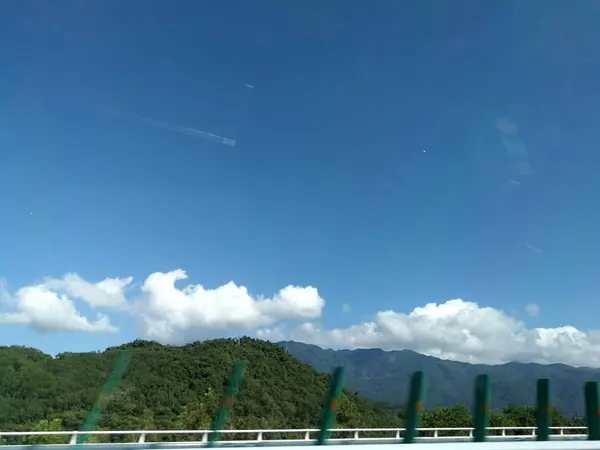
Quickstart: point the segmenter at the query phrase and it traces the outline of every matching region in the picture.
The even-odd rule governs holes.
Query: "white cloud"
[[[535,304],[536,303],[532,303],[527,305],[526,305],[525,309],[528,314],[532,317],[537,317],[539,314],[540,310],[539,305]]]
[[[350,307],[352,306],[347,303],[344,303],[342,306],[342,311],[343,313],[347,313],[351,312],[352,308]]]
[[[143,333],[148,337],[164,342],[173,343],[209,337],[228,331],[253,331],[260,327],[283,321],[303,321],[320,317],[325,303],[315,287],[304,287],[288,286],[282,289],[273,298],[252,297],[246,288],[230,282],[215,289],[206,289],[200,285],[189,285],[179,290],[174,282],[188,278],[184,270],[177,270],[166,273],[154,273],[147,278],[142,287],[143,297],[135,304],[135,309],[141,319]]]
[[[277,327],[259,330],[258,334],[261,338],[273,340],[291,339],[333,348],[360,348],[407,349],[442,358],[477,363],[502,363],[510,361],[523,361],[545,363],[561,362],[572,365],[600,367],[600,331],[583,332],[571,326],[547,328],[528,329],[524,323],[494,308],[480,307],[475,303],[454,299],[441,304],[432,303],[416,308],[408,314],[391,311],[381,311],[376,314],[374,320],[341,329],[326,329],[316,323],[306,323],[296,328]]]
[[[24,324],[40,330],[73,330],[103,332],[115,331],[106,315],[98,315],[94,320],[84,317],[76,308],[77,301],[92,307],[132,315],[137,322],[141,336],[165,343],[180,343],[219,336],[244,333],[275,341],[289,339],[335,348],[357,348],[410,349],[437,357],[470,362],[499,363],[510,361],[553,362],[600,367],[600,331],[585,332],[568,325],[556,328],[529,328],[520,320],[496,309],[457,299],[438,304],[431,303],[407,313],[389,310],[377,312],[373,320],[338,329],[327,329],[318,322],[326,302],[315,287],[286,286],[271,297],[252,295],[247,288],[231,282],[212,290],[196,283],[177,288],[176,282],[188,279],[184,270],[177,270],[165,273],[157,272],[147,277],[137,298],[127,301],[125,292],[132,282],[132,278],[112,278],[93,284],[72,273],[60,279],[47,279],[41,284],[22,288],[4,304],[4,312],[0,313],[0,323]],[[525,309],[531,313],[539,312],[539,307],[532,304]]]
[[[70,296],[84,301],[93,308],[110,307],[122,306],[126,304],[126,299],[124,294],[124,290],[132,281],[132,277],[122,278],[108,278],[98,283],[93,284],[83,279],[78,275],[73,273],[68,273],[62,279],[48,278],[44,280],[43,285],[47,288],[54,291],[64,293]]]
[[[0,323],[28,325],[39,331],[74,331],[97,332],[114,332],[118,330],[111,325],[106,315],[98,314],[96,321],[91,321],[80,314],[76,309],[74,302],[66,296],[60,295],[41,285],[22,288],[16,292],[13,304],[15,311],[6,313],[0,313]]]
[[[108,316],[104,314],[97,314],[95,321],[84,317],[76,308],[75,300],[81,300],[93,308],[111,308],[124,307],[127,302],[124,293],[125,288],[132,282],[131,278],[114,279],[108,278],[95,284],[88,282],[76,274],[70,273],[59,279],[55,278],[47,278],[40,284],[22,288],[12,297],[5,291],[4,296],[4,303],[11,306],[12,312],[0,313],[0,323],[9,324],[20,324],[27,325],[39,331],[74,331],[97,332],[117,332],[117,328],[110,324]]]

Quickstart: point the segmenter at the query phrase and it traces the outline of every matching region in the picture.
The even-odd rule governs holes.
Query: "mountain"
[[[471,406],[475,375],[486,373],[490,376],[492,385],[492,405],[493,409],[504,408],[510,404],[531,405],[535,404],[536,380],[540,378],[550,378],[553,405],[566,416],[583,415],[584,407],[583,386],[585,381],[600,381],[600,369],[577,368],[561,364],[544,365],[529,363],[509,363],[501,365],[478,365],[440,359],[405,350],[399,351],[384,351],[380,349],[340,350],[323,349],[317,346],[291,341],[278,343],[292,355],[322,372],[330,372],[332,366],[346,366],[346,387],[373,401],[402,404],[406,401],[409,380],[412,373],[421,370],[428,376],[428,388],[425,405],[428,408],[439,406],[450,406],[462,403]]]
[[[140,340],[101,352],[59,354],[54,358],[35,349],[22,347],[0,347],[0,430],[80,429],[88,413],[97,400],[101,388],[121,351],[128,351],[132,356],[120,386],[112,393],[99,425],[99,429],[206,429],[211,427],[211,419],[216,409],[233,365],[239,358],[248,361],[243,382],[230,419],[229,428],[245,429],[314,428],[318,426],[329,378],[287,353],[275,344],[249,338],[216,340],[176,347]],[[341,401],[338,424],[344,427],[384,427],[401,426],[397,416],[381,409],[351,393],[345,392]]]

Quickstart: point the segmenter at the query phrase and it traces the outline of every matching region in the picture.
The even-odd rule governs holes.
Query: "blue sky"
[[[72,272],[94,284],[108,277],[133,277],[132,294],[151,273],[185,269],[189,282],[213,289],[232,281],[255,294],[271,296],[287,285],[316,287],[326,303],[317,321],[323,329],[345,328],[371,321],[378,311],[411,312],[414,308],[458,298],[503,312],[530,330],[571,326],[583,331],[597,328],[592,311],[597,302],[600,210],[595,206],[600,186],[597,129],[599,59],[596,2],[579,1],[576,8],[559,1],[362,2],[328,1],[203,1],[181,0],[177,2],[5,2],[0,5],[0,195],[3,210],[0,233],[0,270],[9,311],[17,289]],[[107,312],[119,333],[45,332],[24,325],[0,324],[0,344],[29,344],[49,351],[97,349],[138,337],[136,317]],[[185,127],[236,140],[231,147],[176,128]],[[526,147],[526,155],[506,148],[503,137]],[[530,304],[539,305],[539,314],[531,318],[524,309]],[[82,314],[93,313],[82,303]]]

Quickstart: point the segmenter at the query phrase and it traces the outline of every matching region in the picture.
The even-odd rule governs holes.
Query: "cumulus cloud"
[[[70,273],[61,278],[46,278],[42,283],[22,288],[13,296],[9,295],[4,289],[2,298],[3,304],[11,306],[11,312],[0,312],[0,323],[27,325],[39,331],[73,331],[96,332],[115,332],[119,330],[111,324],[108,316],[101,313],[96,314],[95,320],[87,318],[78,311],[76,305],[76,300],[85,302],[92,308],[113,308],[124,307],[127,301],[123,290],[131,283],[132,278],[108,278],[97,283],[90,283],[76,274]]]
[[[57,294],[43,285],[19,288],[12,303],[15,311],[0,313],[0,323],[28,325],[39,331],[74,331],[97,332],[114,332],[118,330],[111,325],[107,316],[99,313],[95,321],[87,319],[78,312],[73,301],[66,296]]]
[[[124,291],[132,281],[132,277],[122,278],[109,278],[94,284],[85,280],[75,273],[70,273],[59,279],[53,278],[44,279],[43,286],[54,291],[64,293],[68,296],[82,300],[88,304],[91,308],[112,307],[116,307],[126,305],[126,299]]]
[[[583,331],[568,325],[556,328],[528,328],[526,324],[500,310],[457,299],[420,306],[409,312],[388,310],[376,312],[372,320],[343,328],[326,328],[319,322],[326,302],[315,287],[287,286],[269,297],[251,294],[246,287],[231,282],[215,288],[208,288],[199,284],[175,285],[187,279],[186,271],[176,270],[169,272],[157,272],[148,276],[135,296],[130,295],[132,278],[111,278],[95,283],[87,281],[75,274],[69,274],[59,279],[50,278],[37,285],[23,287],[3,303],[4,307],[0,313],[0,323],[21,324],[45,331],[68,330],[95,332],[112,332],[116,330],[106,315],[98,314],[93,319],[84,316],[76,306],[81,305],[91,309],[106,309],[108,314],[129,314],[138,326],[141,337],[153,339],[163,343],[177,344],[195,340],[244,333],[275,341],[291,339],[333,348],[360,348],[407,349],[442,358],[477,363],[501,363],[509,361],[527,361],[545,363],[560,362],[577,366],[583,365],[600,367],[600,331]],[[539,312],[538,305],[531,304],[525,308],[531,315]]]
[[[169,343],[178,343],[183,341],[204,338],[228,331],[253,331],[260,327],[283,321],[303,321],[320,317],[325,302],[314,287],[286,286],[271,298],[253,297],[246,288],[230,282],[215,289],[207,289],[200,285],[189,285],[179,290],[174,282],[188,278],[184,270],[177,270],[166,273],[154,273],[147,278],[142,287],[143,296],[134,306],[141,320],[143,333],[148,337]]]
[[[416,308],[408,314],[389,310],[378,312],[373,321],[339,329],[327,329],[316,323],[305,323],[296,328],[276,327],[258,330],[258,335],[265,339],[273,340],[290,339],[335,348],[381,348],[389,350],[409,349],[436,357],[475,363],[488,363],[493,364],[515,361],[550,363],[560,362],[572,365],[600,367],[600,331],[583,332],[572,326],[528,329],[524,323],[494,308],[479,306],[475,303],[454,299],[441,304],[432,303]]]

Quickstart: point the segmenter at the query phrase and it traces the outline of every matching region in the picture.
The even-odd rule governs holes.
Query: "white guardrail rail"
[[[416,444],[409,444],[413,446],[423,444],[444,444],[445,450],[451,447],[445,444],[479,446],[483,449],[491,444],[495,450],[504,447],[513,449],[523,445],[529,449],[563,449],[600,449],[600,441],[587,441],[587,427],[550,427],[550,441],[536,442],[536,427],[488,427],[487,443],[472,443],[474,428],[419,428],[419,436]],[[77,444],[77,437],[82,435],[95,436],[119,436],[121,442],[78,444],[96,448],[122,446],[139,449],[143,448],[200,447],[208,445],[208,435],[214,432],[210,430],[110,430],[108,431],[54,431],[12,432],[0,431],[0,441],[9,437],[64,436],[64,444],[47,444],[42,446],[65,447]],[[238,447],[253,447],[257,446],[282,447],[314,444],[319,429],[261,429],[259,430],[222,430],[217,446]],[[381,450],[381,445],[390,444],[396,445],[402,442],[404,428],[355,428],[339,429],[331,429],[331,437],[326,444],[330,446],[353,444],[360,444],[368,446],[376,445]],[[5,446],[30,448],[34,445],[11,445]],[[160,441],[167,436],[172,437],[172,441]],[[179,441],[176,436],[182,436]]]

